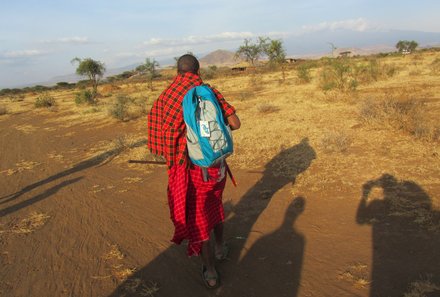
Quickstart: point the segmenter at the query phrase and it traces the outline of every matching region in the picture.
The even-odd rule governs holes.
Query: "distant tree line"
[[[418,43],[416,41],[412,40],[413,41],[403,40],[399,40],[397,44],[396,43],[396,47],[400,53],[411,53],[418,47]]]

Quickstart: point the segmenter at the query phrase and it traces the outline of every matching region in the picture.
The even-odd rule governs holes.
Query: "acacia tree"
[[[286,55],[285,53],[285,49],[283,47],[282,41],[280,40],[268,40],[270,41],[265,48],[265,53],[268,57],[270,63],[279,64],[284,63]]]
[[[145,62],[141,65],[136,68],[136,71],[140,72],[141,74],[145,74],[149,82],[149,86],[150,90],[153,90],[153,79],[157,76],[157,72],[156,70],[158,66],[159,68],[159,63],[154,59],[150,60],[150,58],[146,58]]]
[[[283,81],[285,80],[285,70],[284,66],[286,54],[281,40],[273,40],[267,39],[271,42],[266,43],[265,49],[265,53],[268,57],[269,61],[270,64],[275,65],[281,65],[281,66]]]
[[[264,54],[267,46],[267,42],[268,38],[258,37],[258,39],[257,43],[253,43],[251,39],[245,39],[243,45],[239,47],[239,48],[235,54],[236,57],[240,57],[245,59],[246,61],[251,63],[254,67],[255,62],[260,58],[262,54]]]
[[[87,76],[92,83],[93,91],[93,96],[96,96],[97,92],[97,88],[99,81],[103,76],[105,71],[105,66],[102,62],[94,60],[90,58],[81,59],[77,57],[71,60],[71,64],[78,63],[78,66],[76,70],[76,73],[81,76]]]
[[[413,41],[403,40],[399,40],[399,41],[396,45],[396,47],[400,53],[407,52],[405,53],[410,53],[414,51],[418,46],[418,44],[416,41],[412,40]]]

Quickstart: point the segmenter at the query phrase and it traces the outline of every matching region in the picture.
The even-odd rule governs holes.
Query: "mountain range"
[[[284,48],[288,57],[299,58],[317,58],[331,54],[336,49],[336,53],[347,50],[354,54],[365,55],[383,52],[395,51],[395,44],[400,40],[414,40],[418,43],[420,47],[436,47],[440,46],[440,33],[436,32],[406,31],[402,30],[374,31],[356,31],[344,29],[328,30],[320,30],[293,35],[288,35],[282,38]],[[199,59],[202,66],[215,65],[232,65],[238,62],[234,58],[234,54],[240,44],[233,48],[227,48],[223,50],[216,50],[209,52],[194,52]],[[76,82],[82,78],[74,74],[69,75],[57,76],[50,80],[38,84],[45,85],[53,85],[59,81]],[[140,62],[122,67],[107,70],[106,76],[116,75],[128,70],[132,70],[143,62]],[[174,59],[172,57],[163,59],[157,59],[160,65],[164,67],[175,64]]]

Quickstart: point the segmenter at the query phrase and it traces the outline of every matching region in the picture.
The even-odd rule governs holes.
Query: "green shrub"
[[[41,94],[43,95],[38,96],[34,104],[35,107],[38,108],[47,107],[45,108],[53,107],[55,104],[55,99],[47,93]]]
[[[358,83],[353,75],[353,67],[348,59],[330,59],[326,61],[325,65],[321,71],[319,85],[321,89],[325,92],[336,88],[341,91],[353,91],[357,89]]]
[[[76,92],[75,102],[77,105],[86,104],[96,104],[95,96],[92,90],[83,90],[77,93]]]
[[[309,63],[303,63],[296,68],[296,69],[298,77],[301,83],[309,83],[311,80],[310,69],[311,67]]]
[[[133,103],[133,99],[127,96],[123,95],[119,95],[116,99],[113,105],[111,106],[109,110],[109,114],[113,117],[122,121],[126,121],[130,119],[129,114],[129,106]]]

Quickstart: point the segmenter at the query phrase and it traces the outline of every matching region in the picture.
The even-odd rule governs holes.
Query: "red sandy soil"
[[[111,141],[120,136],[139,131],[139,121],[95,127],[92,123],[63,128],[51,123],[30,133],[24,133],[12,128],[18,125],[42,125],[43,119],[57,116],[28,113],[11,117],[1,122],[0,139],[0,231],[0,296],[298,296],[400,296],[409,291],[411,282],[429,279],[434,283],[440,284],[440,240],[438,232],[422,228],[400,216],[387,216],[386,196],[401,191],[418,199],[429,199],[420,187],[413,183],[393,184],[392,180],[380,179],[385,198],[365,209],[358,210],[362,189],[355,189],[341,197],[330,188],[318,195],[305,192],[293,196],[291,190],[298,175],[307,170],[317,155],[306,141],[286,150],[296,159],[288,159],[281,153],[257,171],[233,170],[240,185],[235,189],[229,181],[224,196],[226,213],[225,236],[231,248],[229,259],[217,265],[222,285],[216,290],[206,290],[201,279],[199,258],[187,258],[185,245],[176,246],[169,243],[173,231],[166,200],[167,175],[164,167],[141,170],[132,168],[114,159],[120,152],[114,149],[86,158],[90,148],[100,141]],[[44,225],[27,234],[12,233],[24,218],[28,218],[33,211],[49,216]],[[291,177],[278,177],[273,172],[276,161],[296,168]],[[23,160],[37,162],[38,166],[9,175],[5,172]],[[50,151],[63,157],[47,158]],[[440,296],[440,290],[424,296]],[[439,213],[432,211],[433,218],[437,218]]]

